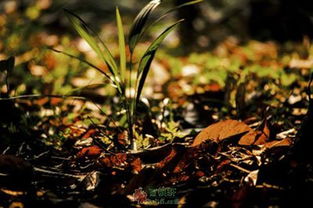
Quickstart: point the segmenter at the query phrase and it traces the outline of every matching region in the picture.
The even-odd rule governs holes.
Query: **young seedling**
[[[63,52],[55,50],[71,57],[76,58],[94,68],[105,76],[117,90],[117,92],[122,101],[126,111],[129,137],[132,149],[136,149],[133,137],[133,129],[136,118],[136,111],[149,70],[156,53],[162,42],[171,31],[173,31],[182,20],[180,20],[171,25],[167,28],[153,41],[140,59],[136,72],[135,82],[132,82],[132,74],[136,65],[133,61],[133,55],[136,47],[148,27],[147,24],[149,17],[154,10],[160,5],[161,1],[159,0],[152,0],[139,12],[132,25],[127,39],[129,44],[126,46],[122,20],[118,7],[116,10],[116,19],[118,31],[119,55],[119,66],[115,61],[109,49],[96,33],[78,16],[69,10],[65,10],[67,16],[74,28],[78,33],[88,44],[102,61],[107,65],[109,72],[107,73],[102,70],[91,63],[87,61]],[[158,22],[171,12],[175,10],[174,8],[166,12],[152,24],[154,24]],[[196,0],[181,5],[175,8],[179,8],[199,2],[203,0]],[[126,95],[126,89],[134,89],[135,91],[134,95]],[[130,52],[129,60],[127,62],[126,47],[128,47]]]

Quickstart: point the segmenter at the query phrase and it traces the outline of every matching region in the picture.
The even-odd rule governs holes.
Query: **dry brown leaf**
[[[21,196],[26,194],[26,192],[20,191],[10,190],[2,188],[1,187],[0,191],[8,195],[15,196]]]
[[[243,137],[239,140],[239,144],[242,145],[258,145],[265,144],[267,141],[270,135],[270,131],[268,127],[267,121],[266,121],[262,124],[263,126],[263,130],[261,131],[255,131],[253,130],[242,136]]]
[[[103,150],[99,147],[97,145],[93,145],[93,146],[83,148],[77,155],[78,158],[85,157],[83,156],[92,157],[96,157],[100,155]]]
[[[196,148],[190,148],[186,150],[188,151],[184,151],[183,149],[183,154],[173,170],[173,173],[179,173],[185,170],[194,160],[194,158],[197,158],[198,153]]]
[[[166,166],[176,155],[177,157],[177,152],[173,147],[170,153],[170,154],[167,155],[163,160],[156,164],[157,169],[158,168],[162,168]]]
[[[128,136],[127,131],[124,131],[118,134],[118,143],[122,145],[127,145]]]
[[[221,121],[211,125],[200,132],[195,139],[192,145],[190,146],[196,146],[207,140],[212,140],[218,143],[219,142],[227,138],[249,132],[254,132],[254,130],[252,129],[247,125],[245,123],[234,120],[224,120],[226,121]]]
[[[64,99],[60,98],[51,98],[50,102],[52,106],[53,105],[54,106],[62,102],[63,102]]]
[[[138,159],[133,160],[131,163],[132,168],[135,173],[139,173],[142,169],[142,162],[140,158],[136,158]]]
[[[266,148],[281,147],[286,146],[290,146],[292,144],[292,140],[288,138],[285,138],[285,139],[274,141],[268,142],[264,145]]]
[[[118,154],[107,155],[99,160],[100,164],[106,167],[125,167],[130,165],[127,160],[128,158],[126,153],[116,153]]]
[[[84,134],[82,138],[86,139],[90,137],[96,133],[96,130],[94,129],[90,129],[85,133]]]

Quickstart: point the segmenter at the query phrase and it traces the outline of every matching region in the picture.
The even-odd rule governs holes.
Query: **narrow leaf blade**
[[[150,27],[152,25],[154,25],[159,22],[166,17],[171,13],[183,7],[189,6],[195,4],[202,2],[204,0],[196,0],[188,2],[187,2],[179,5],[171,9],[170,9],[167,11],[156,20],[151,24],[150,23]]]
[[[112,73],[115,84],[120,85],[118,75],[118,69],[114,59],[112,55],[104,43],[98,37],[98,41],[94,38],[90,31],[92,31],[82,19],[75,14],[68,10],[65,10],[67,16],[74,28],[78,33],[89,45],[100,58],[107,64],[110,71]],[[103,52],[102,51],[98,44],[99,41],[102,44]]]
[[[191,1],[181,4],[174,8],[175,9],[179,9],[179,8],[191,5],[199,3],[203,1],[204,0],[193,0],[195,1]]]
[[[139,40],[143,30],[147,22],[148,18],[153,10],[161,3],[160,0],[152,0],[142,9],[136,17],[133,24],[132,25],[129,34],[129,47],[131,52],[133,51],[137,44]]]
[[[137,80],[139,80],[139,83],[137,88],[136,103],[138,103],[147,75],[150,69],[151,64],[154,58],[156,52],[162,42],[171,31],[175,29],[175,28],[182,20],[179,21],[170,26],[165,30],[154,40],[146,51],[141,60],[140,61],[137,74]]]
[[[59,53],[65,55],[69,57],[77,60],[83,63],[84,63],[89,66],[95,69],[101,73],[111,81],[113,82],[113,81],[110,76],[101,69],[96,66],[93,64],[83,59],[73,55],[65,52],[63,51],[58,50],[53,48],[48,48],[51,50],[57,53]]]
[[[125,85],[126,67],[126,56],[125,43],[125,39],[123,27],[122,21],[119,10],[120,9],[116,8],[116,17],[118,29],[119,48],[120,60],[120,74],[121,80]]]

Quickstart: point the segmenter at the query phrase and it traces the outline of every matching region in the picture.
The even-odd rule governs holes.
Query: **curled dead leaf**
[[[198,145],[207,140],[211,140],[217,143],[221,142],[221,141],[232,137],[236,137],[236,136],[240,138],[238,144],[243,145],[256,145],[265,144],[269,137],[270,133],[268,126],[266,121],[262,123],[261,127],[263,127],[262,130],[254,130],[244,123],[239,121],[233,120],[224,120],[211,125],[201,131],[197,136],[191,146],[193,147]]]
[[[265,144],[267,141],[270,135],[270,131],[268,127],[267,121],[265,120],[261,125],[262,128],[263,126],[262,130],[257,130],[255,131],[253,130],[242,136],[240,140],[239,139],[239,144],[242,145],[253,145],[251,144],[258,145]]]
[[[207,140],[212,140],[218,143],[223,140],[228,138],[231,137],[253,131],[249,126],[242,122],[241,122],[234,120],[225,120],[213,124],[209,126],[200,132],[195,139],[192,145],[190,146],[196,146]]]
[[[245,179],[243,180],[251,185],[255,186],[257,183],[259,170],[253,170],[255,171],[251,171],[245,178]]]

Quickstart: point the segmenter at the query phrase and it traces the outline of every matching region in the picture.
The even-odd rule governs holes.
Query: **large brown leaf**
[[[254,130],[252,129],[247,125],[245,123],[234,120],[224,120],[211,125],[204,129],[198,134],[193,143],[191,146],[196,146],[207,140],[212,140],[218,143],[219,142],[227,138],[246,133],[250,132],[254,132]]]
[[[259,145],[264,144],[267,142],[270,135],[270,131],[268,127],[267,121],[266,120],[261,124],[262,130],[253,130],[242,136],[240,140],[239,139],[239,144],[242,145],[252,145],[250,144]]]

